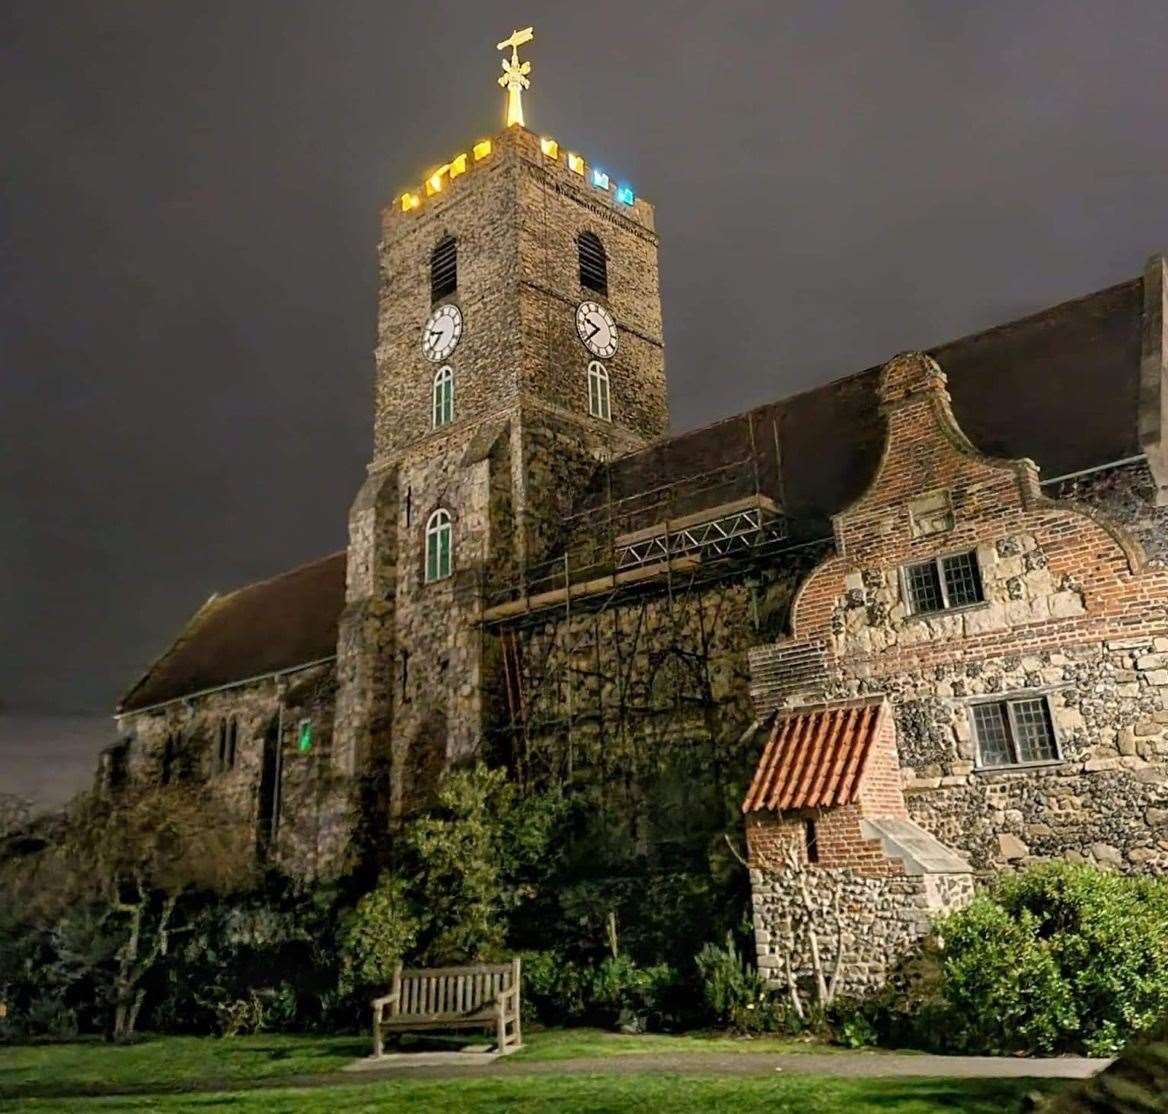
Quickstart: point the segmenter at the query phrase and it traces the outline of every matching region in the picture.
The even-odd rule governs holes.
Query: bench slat
[[[478,965],[454,966],[435,968],[403,969],[402,974],[403,979],[416,978],[426,978],[451,975],[472,975],[496,973],[509,973],[511,969],[511,964],[476,964]]]

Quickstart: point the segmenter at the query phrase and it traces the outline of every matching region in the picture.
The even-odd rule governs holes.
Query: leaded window
[[[457,290],[457,242],[454,236],[447,236],[440,241],[433,250],[431,257],[431,289],[432,305]]]
[[[966,551],[908,565],[903,570],[903,580],[908,602],[913,613],[924,613],[965,606],[983,601],[984,597],[977,557],[975,551]]]
[[[601,362],[594,360],[588,363],[589,411],[592,416],[605,420],[611,420],[610,407],[610,386],[608,373],[605,367]]]
[[[432,423],[435,430],[453,421],[454,407],[454,381],[453,370],[448,366],[444,366],[436,373],[433,380],[432,401]]]
[[[440,508],[432,514],[427,522],[425,534],[425,582],[430,583],[449,577],[452,569],[452,527],[449,512]]]
[[[997,767],[1055,761],[1060,757],[1047,699],[1041,696],[1015,698],[973,704],[971,710],[974,732],[978,748],[979,763],[983,767]]]
[[[578,236],[579,274],[581,286],[607,296],[607,263],[605,249],[599,237],[591,231],[585,231]]]

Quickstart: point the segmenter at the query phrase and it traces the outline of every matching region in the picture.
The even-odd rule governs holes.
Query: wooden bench
[[[426,969],[405,969],[399,964],[395,971],[390,993],[373,1001],[373,1056],[382,1056],[385,1033],[438,1029],[495,1028],[499,1053],[508,1054],[521,1046],[520,999],[521,972],[519,957],[508,963]]]

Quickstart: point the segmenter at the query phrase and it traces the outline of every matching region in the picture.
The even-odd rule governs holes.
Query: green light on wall
[[[312,723],[308,720],[303,720],[299,725],[298,737],[297,742],[299,752],[306,753],[311,749],[313,740]]]

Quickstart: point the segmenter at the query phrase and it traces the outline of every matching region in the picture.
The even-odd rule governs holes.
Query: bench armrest
[[[376,1010],[380,1011],[386,1006],[396,1001],[399,997],[399,993],[393,993],[376,998],[372,1002],[372,1007]]]
[[[508,998],[512,996],[518,996],[520,989],[517,984],[507,989],[497,992],[495,999],[496,1003],[503,1003]]]

